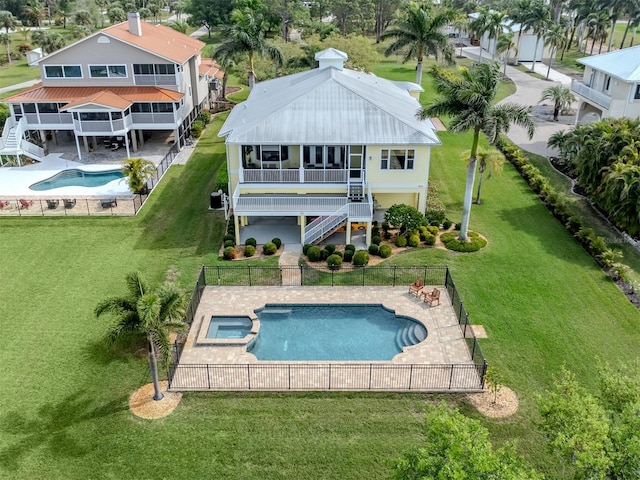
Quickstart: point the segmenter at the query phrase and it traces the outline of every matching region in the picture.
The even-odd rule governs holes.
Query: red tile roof
[[[199,75],[208,75],[220,79],[224,78],[224,72],[220,69],[220,65],[214,60],[210,59],[202,59],[199,68]]]

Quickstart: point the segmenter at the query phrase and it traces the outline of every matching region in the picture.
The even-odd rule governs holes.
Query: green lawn
[[[206,209],[217,169],[224,160],[224,143],[215,135],[225,116],[219,116],[200,138],[196,153],[186,166],[172,166],[137,218],[2,218],[0,224],[2,296],[0,315],[4,347],[0,351],[4,371],[0,391],[0,479],[177,478],[281,479],[286,478],[368,479],[389,477],[390,462],[409,446],[420,444],[421,413],[426,402],[441,396],[393,394],[185,394],[179,408],[167,418],[151,422],[133,418],[127,408],[127,395],[150,379],[142,348],[137,357],[103,347],[109,318],[93,319],[92,308],[105,296],[124,292],[124,274],[138,268],[149,281],[160,281],[170,266],[179,269],[183,286],[192,288],[199,265],[216,263],[223,222],[221,214]],[[561,467],[549,458],[536,427],[535,396],[543,392],[563,363],[576,372],[583,385],[594,386],[593,362],[596,355],[608,361],[630,360],[640,355],[640,315],[546,209],[509,164],[485,183],[483,189],[484,205],[472,207],[471,228],[487,235],[489,246],[476,254],[456,254],[434,249],[419,249],[388,260],[390,264],[448,264],[473,322],[485,326],[490,337],[480,342],[489,361],[503,372],[507,383],[520,395],[521,409],[515,417],[504,420],[483,420],[496,443],[517,437],[521,453],[549,478],[559,478]],[[433,148],[431,179],[436,182],[451,219],[459,221],[466,166],[459,153],[470,148],[470,135],[442,133],[443,147]],[[383,61],[381,67],[408,81],[415,74],[410,65],[394,66]],[[443,396],[461,405],[467,414],[480,418],[458,396]]]

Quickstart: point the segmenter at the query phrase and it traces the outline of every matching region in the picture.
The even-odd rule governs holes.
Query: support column
[[[46,131],[44,130],[40,130],[39,133],[40,138],[42,143],[42,147],[45,151],[47,150]]]
[[[419,192],[418,193],[418,203],[417,208],[419,212],[423,213],[426,211],[427,199],[427,190],[425,187],[425,189]]]
[[[128,135],[125,133],[124,137],[126,150],[127,154],[127,158],[131,158],[130,152]]]
[[[366,239],[365,241],[368,248],[371,244],[372,230],[372,223],[370,220],[368,223],[367,221],[366,234]]]
[[[237,245],[241,245],[240,236],[240,224],[238,215],[234,215],[234,220],[235,236],[235,240]]]
[[[132,148],[134,152],[137,152],[137,141],[135,133],[135,131],[132,131],[131,134]],[[128,136],[127,133],[126,136]]]
[[[175,139],[174,144],[176,144],[180,150],[182,148],[181,141],[180,143],[179,129],[176,129],[174,132]]]
[[[347,220],[346,227],[346,233],[345,244],[350,244],[351,242],[351,232],[352,224],[350,220]]]
[[[300,235],[301,243],[304,244],[305,242],[305,232],[306,220],[306,216],[302,215],[300,217],[299,215]]]
[[[86,152],[89,153],[89,149],[87,137],[85,136],[82,137],[85,149]]]
[[[142,130],[137,130],[138,133],[139,131],[139,139],[138,137],[139,142],[139,146],[142,147],[144,146],[144,134]]]
[[[79,160],[83,159],[81,157],[81,150],[78,136],[76,135],[74,135],[76,145],[77,149],[77,151],[79,159]]]

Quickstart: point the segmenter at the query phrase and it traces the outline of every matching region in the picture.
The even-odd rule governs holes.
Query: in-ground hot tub
[[[210,339],[241,339],[247,336],[252,331],[253,321],[249,316],[212,316],[207,331],[205,338]]]

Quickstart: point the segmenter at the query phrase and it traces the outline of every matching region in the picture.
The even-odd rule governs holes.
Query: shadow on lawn
[[[16,470],[20,465],[21,460],[27,455],[41,447],[48,449],[52,457],[66,457],[70,458],[81,457],[91,452],[94,448],[78,441],[69,430],[82,422],[92,422],[100,418],[107,417],[128,409],[126,397],[118,398],[97,406],[92,406],[93,400],[83,392],[76,392],[55,403],[47,403],[40,407],[35,418],[29,418],[19,409],[7,412],[0,419],[0,432],[10,446],[0,449],[0,467],[10,470]]]

